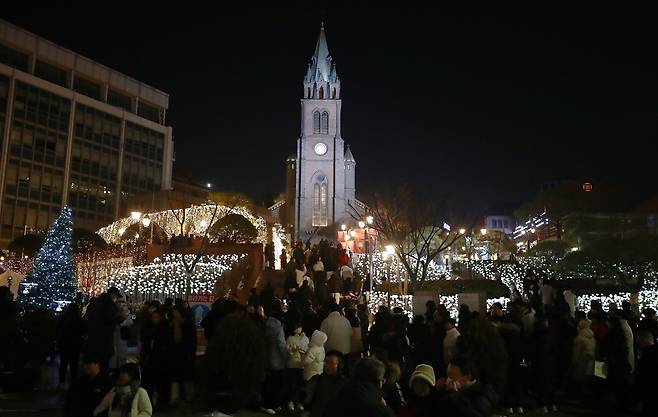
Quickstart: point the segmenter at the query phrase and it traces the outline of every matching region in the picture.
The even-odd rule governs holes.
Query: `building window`
[[[311,98],[311,90],[309,86],[307,89],[307,98]]]
[[[74,79],[74,90],[80,93],[88,96],[97,100],[101,100],[101,87],[100,85],[77,76]]]
[[[29,65],[29,56],[14,49],[5,46],[0,43],[0,62],[1,62],[9,66],[23,71],[28,73]]]
[[[333,88],[332,95],[332,99],[336,99],[336,90],[337,89]]]
[[[108,104],[118,107],[122,108],[128,111],[132,111],[132,98],[124,94],[118,92],[112,89],[109,89],[108,94]]]
[[[35,76],[51,82],[55,84],[59,85],[63,87],[67,87],[67,72],[64,70],[37,59],[35,66]]]
[[[316,176],[313,189],[314,195],[314,202],[312,224],[314,226],[328,226],[328,197],[327,180],[324,174],[321,173]]]
[[[329,127],[328,129],[329,124],[329,115],[327,111],[323,111],[321,115],[320,133],[327,134],[328,134]]]
[[[320,86],[319,95],[319,99],[324,99],[324,91],[323,86]]]
[[[154,106],[143,103],[145,102],[139,101],[138,115],[144,118],[160,124],[163,122],[160,120],[160,109]]]
[[[314,133],[320,133],[320,113],[319,111],[315,111],[313,114],[313,129]]]

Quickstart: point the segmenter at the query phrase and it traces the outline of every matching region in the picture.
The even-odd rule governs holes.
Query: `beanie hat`
[[[432,366],[425,364],[417,365],[410,378],[409,386],[412,387],[413,383],[416,379],[421,379],[429,383],[432,388],[436,384],[435,374]]]

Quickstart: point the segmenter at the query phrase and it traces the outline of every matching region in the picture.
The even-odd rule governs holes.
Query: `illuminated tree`
[[[48,231],[42,247],[38,251],[34,265],[25,282],[30,285],[29,291],[25,298],[25,302],[32,308],[41,308],[52,309],[56,307],[58,302],[69,302],[74,300],[76,293],[75,271],[72,256],[72,214],[70,208],[65,207]]]
[[[430,266],[441,253],[452,246],[460,236],[459,231],[451,229],[447,222],[448,210],[438,204],[425,200],[421,201],[413,196],[411,192],[407,187],[403,186],[394,194],[388,196],[376,195],[368,207],[366,213],[362,213],[358,208],[351,207],[351,214],[356,219],[362,219],[364,215],[373,217],[369,227],[377,231],[380,241],[386,245],[392,245],[395,249],[395,254],[403,266],[409,278],[410,288],[415,289],[421,287],[428,275]]]

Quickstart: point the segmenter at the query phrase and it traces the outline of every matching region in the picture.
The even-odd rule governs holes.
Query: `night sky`
[[[472,208],[483,209],[491,204],[506,202],[518,203],[535,192],[540,181],[570,178],[620,182],[638,197],[658,191],[656,161],[658,148],[656,24],[649,10],[545,9],[477,10],[422,9],[407,1],[390,10],[331,2],[324,11],[307,3],[263,9],[205,9],[199,5],[186,11],[170,8],[164,2],[145,4],[136,1],[125,5],[61,5],[38,9],[2,10],[0,16],[37,34],[171,94],[168,124],[173,125],[176,154],[175,169],[214,183],[216,189],[242,191],[260,200],[280,194],[284,187],[284,160],[293,152],[299,132],[302,80],[315,45],[323,12],[329,47],[342,82],[343,113],[342,132],[357,160],[357,195],[365,195],[406,181],[425,190],[429,199],[451,196]]]

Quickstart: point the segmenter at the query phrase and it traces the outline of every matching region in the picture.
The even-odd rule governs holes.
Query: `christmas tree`
[[[42,247],[38,251],[33,267],[26,280],[28,291],[23,298],[27,305],[33,308],[40,308],[55,309],[60,302],[70,302],[74,300],[76,293],[75,271],[72,259],[72,250],[71,246],[72,236],[72,215],[70,207],[65,207],[48,231]]]

